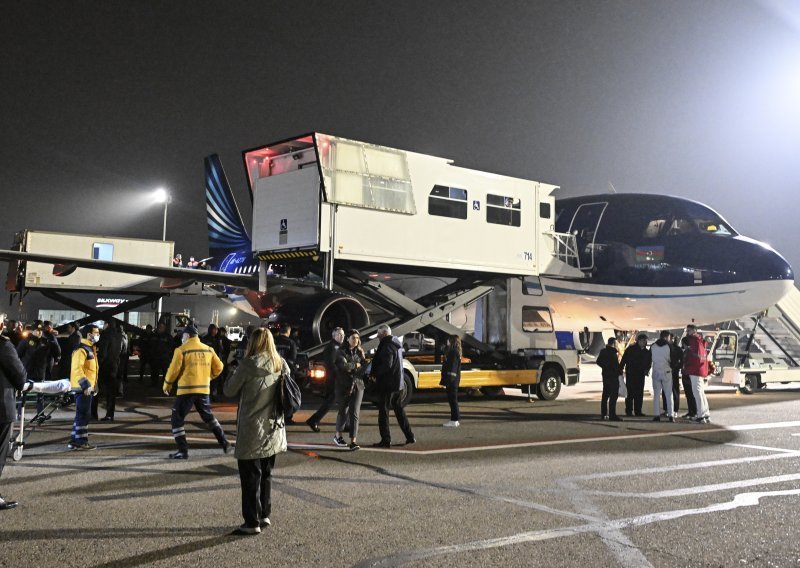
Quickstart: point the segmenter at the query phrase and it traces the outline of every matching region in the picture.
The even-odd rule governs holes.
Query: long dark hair
[[[462,349],[462,341],[459,335],[451,335],[448,340],[451,348],[455,350],[459,359],[462,357],[463,350]]]

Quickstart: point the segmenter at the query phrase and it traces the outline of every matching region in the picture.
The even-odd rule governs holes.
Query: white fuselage
[[[632,330],[645,330],[672,329],[682,327],[691,322],[701,325],[735,319],[764,310],[775,304],[789,292],[794,284],[791,280],[777,280],[715,285],[675,287],[641,288],[602,285],[545,277],[541,277],[542,283],[546,291],[544,297],[552,312],[555,329],[567,331],[581,331],[587,328],[591,331],[607,329]]]

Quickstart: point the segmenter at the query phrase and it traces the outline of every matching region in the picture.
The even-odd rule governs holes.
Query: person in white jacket
[[[669,344],[669,331],[661,331],[659,339],[651,346],[653,396],[654,416],[653,421],[660,421],[660,410],[661,396],[662,390],[666,395],[666,416],[670,422],[674,422],[674,414],[672,392],[672,369],[671,352]]]

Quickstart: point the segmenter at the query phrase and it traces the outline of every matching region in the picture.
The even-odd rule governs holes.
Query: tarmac
[[[192,446],[188,462],[165,459],[174,448],[169,426],[171,398],[145,392],[134,377],[129,385],[131,396],[118,402],[117,422],[90,424],[93,452],[71,452],[66,449],[72,417],[67,409],[30,434],[21,461],[8,463],[0,485],[3,495],[21,502],[18,508],[0,513],[0,566],[251,566],[259,562],[274,566],[735,566],[800,566],[800,530],[796,521],[800,508],[800,387],[782,384],[748,396],[723,387],[710,389],[711,424],[652,422],[650,416],[613,423],[599,420],[600,379],[594,365],[583,365],[581,384],[563,388],[558,401],[529,401],[517,390],[493,400],[478,396],[461,395],[462,426],[453,430],[441,427],[450,415],[444,393],[419,394],[407,409],[418,443],[406,446],[395,423],[392,428],[397,444],[390,449],[364,448],[354,453],[332,445],[334,413],[327,414],[320,433],[313,433],[302,423],[319,401],[309,396],[297,417],[301,424],[287,427],[290,451],[278,457],[274,474],[272,525],[255,537],[230,535],[240,523],[240,488],[235,458],[224,454],[194,412],[186,423]],[[376,408],[365,401],[359,442],[366,446],[378,440]],[[235,404],[221,403],[213,408],[230,437],[235,438]],[[645,397],[645,413],[652,415],[651,398]]]

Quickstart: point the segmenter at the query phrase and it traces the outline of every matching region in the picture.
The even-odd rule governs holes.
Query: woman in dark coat
[[[446,345],[447,349],[444,363],[442,367],[440,384],[446,388],[448,400],[450,407],[450,420],[442,425],[445,427],[460,427],[460,416],[458,402],[458,392],[461,375],[462,344],[459,336],[453,335],[448,338]]]

